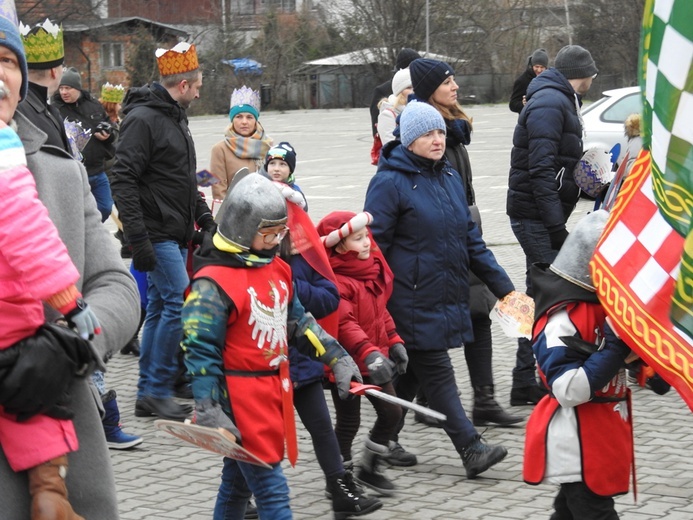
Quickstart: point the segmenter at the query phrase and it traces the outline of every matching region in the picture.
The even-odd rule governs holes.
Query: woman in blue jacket
[[[390,142],[383,150],[377,173],[369,183],[364,209],[373,215],[372,232],[395,276],[394,290],[388,306],[406,346],[410,361],[406,374],[401,375],[395,386],[398,396],[412,401],[420,386],[431,408],[448,416],[443,427],[461,456],[468,478],[474,478],[507,456],[505,447],[485,444],[467,416],[458,395],[453,367],[447,351],[473,339],[469,305],[469,272],[470,268],[499,299],[514,291],[513,283],[487,248],[470,214],[463,185],[458,173],[444,160],[446,125],[440,113],[428,103],[411,101],[400,116],[400,142]]]

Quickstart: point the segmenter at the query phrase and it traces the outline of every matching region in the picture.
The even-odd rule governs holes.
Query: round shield
[[[608,150],[601,148],[590,148],[584,152],[582,157],[577,163],[573,172],[574,178],[576,183],[581,190],[591,197],[597,197],[601,191],[612,179],[612,168],[611,155]]]

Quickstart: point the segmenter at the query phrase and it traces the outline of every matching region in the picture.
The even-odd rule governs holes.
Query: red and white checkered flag
[[[656,203],[652,189],[651,160],[649,152],[642,150],[619,192],[590,265],[592,276],[600,301],[605,308],[616,331],[642,359],[676,389],[693,411],[693,342],[687,334],[675,328],[669,316],[672,295],[679,272],[684,240],[663,218]]]

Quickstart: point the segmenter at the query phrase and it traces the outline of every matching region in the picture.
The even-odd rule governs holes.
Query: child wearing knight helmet
[[[598,210],[584,217],[569,235],[552,264],[534,264],[530,274],[535,292],[535,323],[533,329],[533,350],[536,357],[540,376],[551,392],[539,401],[528,420],[525,443],[523,477],[528,484],[547,482],[560,485],[560,489],[554,501],[552,520],[592,519],[617,520],[613,496],[627,493],[634,465],[631,407],[631,395],[626,383],[625,364],[631,353],[629,347],[617,337],[608,325],[606,313],[598,300],[589,268],[589,262],[608,217],[608,211]]]
[[[351,378],[360,379],[357,366],[340,345],[323,331],[294,295],[290,267],[276,255],[278,247],[287,230],[287,211],[284,199],[274,185],[264,176],[243,171],[235,176],[217,216],[218,228],[213,237],[206,236],[194,256],[192,286],[182,312],[184,335],[182,346],[185,353],[185,363],[192,378],[196,423],[204,426],[225,428],[236,436],[240,444],[269,465],[270,469],[225,457],[213,519],[217,520],[242,519],[250,496],[254,494],[259,517],[277,520],[290,519],[289,488],[281,467],[285,448],[292,466],[297,460],[297,446],[287,348],[288,339],[310,330],[321,342],[321,347],[305,351],[331,367],[337,378],[341,397],[348,398]]]
[[[371,214],[363,212],[358,214],[346,211],[335,211],[323,218],[316,227],[328,252],[329,261],[336,276],[340,295],[338,340],[356,361],[367,382],[381,386],[383,392],[395,396],[392,380],[395,373],[405,373],[408,357],[401,338],[396,332],[394,322],[386,307],[393,288],[393,275],[380,251],[369,235],[368,225],[372,220]],[[360,467],[356,475],[357,481],[383,495],[394,495],[395,485],[379,471],[379,465],[389,453],[391,441],[402,416],[401,406],[367,396],[376,410],[377,418],[366,442]],[[350,401],[335,400],[333,395],[337,419],[335,429],[345,463],[351,462],[351,448],[360,424],[360,398]]]
[[[266,173],[274,182],[281,183],[280,190],[288,202],[292,202],[307,212],[308,208],[307,201],[303,193],[300,188],[295,182],[296,153],[293,147],[287,142],[281,142],[269,150],[265,158],[264,167]]]
[[[65,478],[68,464],[67,454],[78,450],[78,442],[68,402],[64,400],[78,369],[83,371],[82,361],[88,362],[92,355],[87,341],[74,345],[75,353],[81,348],[86,358],[68,359],[68,348],[62,354],[64,337],[59,332],[63,327],[46,324],[43,302],[61,313],[70,327],[75,328],[84,341],[101,332],[99,322],[76,287],[79,274],[46,209],[39,199],[34,178],[27,168],[23,145],[13,129],[0,120],[0,275],[3,279],[0,303],[0,364],[3,368],[0,380],[0,444],[12,469],[17,472],[26,471],[32,502],[31,519],[36,520],[48,518],[84,519],[75,513],[68,500]],[[19,390],[22,383],[38,375],[42,376],[33,396]],[[0,80],[0,90],[6,88]],[[43,372],[44,367],[53,374]]]

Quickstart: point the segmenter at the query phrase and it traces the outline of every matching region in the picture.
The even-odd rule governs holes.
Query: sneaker
[[[404,450],[404,449],[398,442],[390,441],[389,444],[389,449],[388,453],[382,456],[382,459],[389,464],[393,466],[408,467],[413,466],[417,464],[417,459],[415,455]]]
[[[365,468],[359,468],[355,480],[360,484],[371,489],[377,493],[384,496],[392,496],[396,493],[396,488],[392,482],[384,475],[376,470],[374,471],[370,471]]]
[[[467,479],[475,479],[478,475],[504,459],[507,455],[507,449],[502,446],[496,445],[488,445],[483,442],[480,435],[477,435],[471,443],[464,448],[462,455],[462,459],[466,472]]]
[[[141,436],[127,434],[119,427],[106,436],[107,444],[109,449],[122,450],[129,449],[142,444],[143,440]]]

